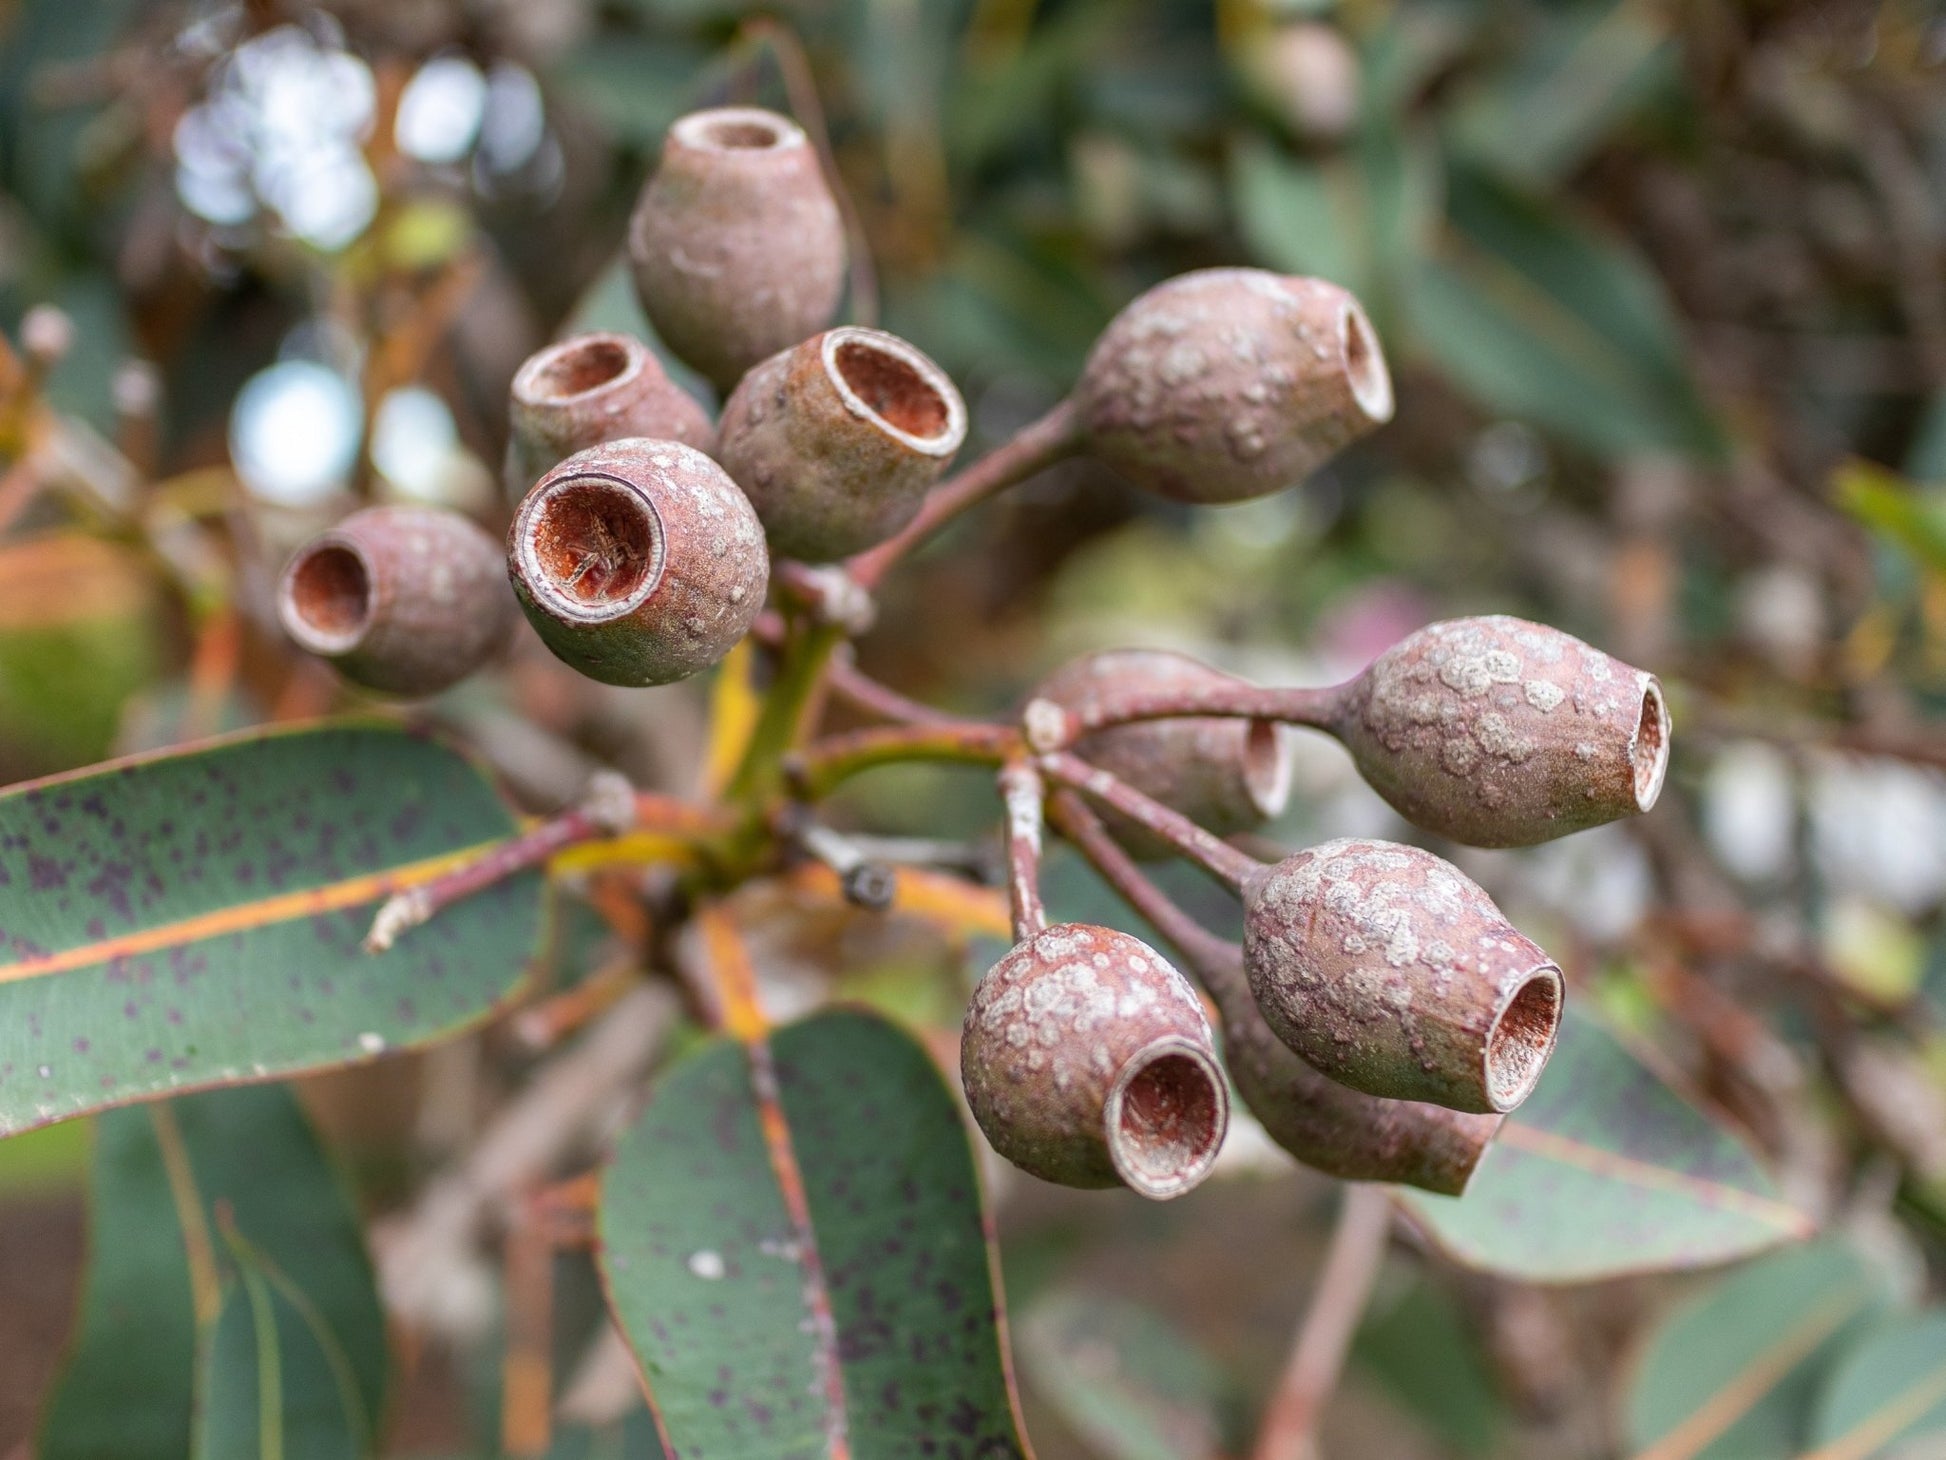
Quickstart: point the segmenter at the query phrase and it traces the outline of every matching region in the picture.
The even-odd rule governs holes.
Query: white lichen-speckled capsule
[[[513,598],[506,590],[502,554],[494,536],[460,514],[440,508],[394,505],[361,509],[303,546],[290,560],[279,583],[277,607],[285,631],[302,648],[330,661],[347,679],[379,692],[411,697],[434,695],[465,678],[503,648],[516,621]]]
[[[1335,284],[1252,269],[1226,268],[1193,272],[1168,280],[1136,298],[1115,317],[1093,347],[1074,395],[1088,451],[1142,488],[1189,503],[1227,503],[1264,496],[1297,484],[1342,448],[1390,419],[1394,409],[1391,382],[1376,334],[1354,297]]]
[[[550,650],[581,673],[606,683],[633,686],[665,684],[688,677],[718,662],[748,631],[766,596],[769,563],[763,530],[747,499],[716,463],[695,449],[670,441],[625,439],[579,452],[557,465],[523,498],[510,529],[505,563],[524,612]]]
[[[1560,970],[1539,947],[1510,925],[1484,891],[1448,862],[1423,850],[1390,842],[1345,839],[1324,843],[1264,869],[1245,881],[1244,965],[1258,1006],[1275,1035],[1318,1071],[1365,1093],[1477,1112],[1509,1112],[1530,1094],[1555,1044],[1565,996]]]
[[[1366,781],[1414,825],[1474,846],[1528,846],[1652,808],[1659,795],[1669,760],[1669,719],[1658,680],[1557,629],[1504,615],[1434,623],[1396,644],[1346,687],[1334,714],[1333,732],[1347,745]]]
[[[1364,1093],[1320,1074],[1275,1035],[1257,1006],[1241,967],[1232,967],[1224,978],[1209,970],[1203,975],[1221,1014],[1224,1062],[1240,1098],[1274,1141],[1303,1163],[1340,1179],[1404,1184],[1447,1195],[1461,1195],[1503,1120],[1499,1115],[1460,1111],[1424,1102],[1387,1099]]]
[[[673,440],[713,455],[715,429],[706,411],[688,392],[671,380],[651,350],[643,342],[619,333],[593,332],[570,336],[531,355],[515,375],[510,390],[510,434],[504,475],[510,496],[517,501],[539,477],[572,453],[609,441],[635,437]]]
[[[1094,925],[1055,924],[1017,945],[983,977],[968,1007],[961,1044],[962,1081],[976,1120],[996,1151],[1027,1171],[1052,1182],[1081,1187],[1125,1185],[1154,1200],[1182,1195],[1208,1175],[1227,1128],[1228,1102],[1207,1019],[1191,986],[1159,953],[1134,937]]]
[[[960,394],[942,368],[913,346],[883,330],[845,326],[810,338],[752,368],[722,409],[719,459],[750,498],[764,524],[773,554],[812,563],[828,562],[873,547],[906,526],[965,439],[967,416]]]

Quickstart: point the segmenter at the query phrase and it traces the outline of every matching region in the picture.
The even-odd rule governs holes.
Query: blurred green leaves
[[[212,1092],[106,1114],[98,1120],[90,1195],[93,1229],[78,1335],[45,1416],[39,1451],[44,1460],[172,1460],[275,1455],[317,1460],[371,1454],[388,1368],[385,1329],[356,1213],[294,1096],[283,1086],[267,1085]]]

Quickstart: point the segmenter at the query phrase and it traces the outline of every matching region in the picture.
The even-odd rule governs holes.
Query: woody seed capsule
[[[872,328],[846,327],[824,332],[770,358],[749,371],[723,407],[719,459],[753,502],[775,554],[814,563],[836,560],[882,542],[907,524],[966,436],[966,412],[957,388],[932,360],[900,338]]]
[[[1098,926],[1063,923],[1017,945],[982,978],[968,1007],[961,1047],[962,1077],[972,1112],[996,1152],[1042,1179],[1079,1187],[1127,1186],[1155,1200],[1182,1195],[1207,1176],[1228,1125],[1227,1094],[1202,1006],[1185,980],[1160,954],[1135,938]]]
[[[285,630],[300,647],[331,662],[348,680],[384,693],[412,697],[435,695],[471,674],[505,645],[516,615],[505,588],[501,550],[492,535],[458,513],[431,507],[381,506],[356,512],[302,547],[288,563],[278,586],[278,613]]]
[[[522,608],[549,649],[580,672],[605,683],[634,686],[663,684],[682,679],[716,663],[744,636],[761,607],[769,575],[763,530],[746,498],[716,463],[695,449],[670,441],[625,439],[578,452],[547,473],[522,500],[510,530],[505,562]]]
[[[638,437],[676,441],[711,454],[716,432],[705,410],[689,393],[671,381],[651,350],[639,340],[619,333],[597,332],[574,335],[536,352],[520,367],[511,385],[509,441],[505,474],[509,494],[517,499],[545,472],[574,452],[609,441]]]
[[[1186,717],[1134,722],[1090,733],[1072,746],[1076,754],[1222,837],[1253,828],[1280,815],[1287,801],[1292,780],[1292,748],[1287,733],[1269,721],[1208,717]],[[1034,694],[1077,714],[1110,713],[1119,702],[1171,691],[1219,691],[1241,682],[1184,654],[1162,650],[1114,650],[1087,655],[1063,665],[1037,687]],[[1173,854],[1168,843],[1103,807],[1103,821],[1127,851],[1143,859],[1159,859]]]
[[[764,109],[731,107],[693,113],[673,123],[656,172],[645,189],[631,221],[629,251],[637,294],[661,340],[720,388],[727,390],[753,365],[822,329],[836,311],[845,278],[846,246],[840,215],[804,132],[789,119]]]
[[[1561,972],[1542,950],[1508,923],[1483,890],[1442,859],[1416,848],[1381,841],[1337,840],[1297,853],[1245,882],[1244,964],[1258,1007],[1275,1035],[1316,1070],[1364,1093],[1478,1112],[1511,1111],[1531,1092],[1555,1043],[1564,999]]]
[[[1527,846],[1652,808],[1660,792],[1668,764],[1669,721],[1659,682],[1559,630],[1512,617],[1492,616],[1435,623],[1393,646],[1347,687],[1332,726],[1351,751],[1363,777],[1413,824],[1475,846]]]
[[[1224,1062],[1240,1097],[1274,1141],[1307,1165],[1340,1179],[1404,1184],[1447,1195],[1461,1195],[1500,1124],[1501,1116],[1458,1111],[1420,1102],[1385,1099],[1357,1091],[1317,1072],[1278,1038],[1257,1008],[1240,967],[1226,981],[1204,975],[1222,1016]]]
[[[1228,268],[1192,272],[1166,281],[1138,297],[1116,316],[1093,347],[1075,394],[1089,452],[1147,491],[1196,504],[1235,502],[1274,493],[1301,481],[1340,449],[1389,420],[1394,407],[1391,383],[1377,337],[1355,298],[1335,284],[1252,269]]]

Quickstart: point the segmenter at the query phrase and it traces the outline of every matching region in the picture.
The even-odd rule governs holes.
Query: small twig
[[[893,870],[881,861],[868,857],[854,839],[824,824],[807,819],[791,830],[792,840],[807,854],[830,869],[837,876],[844,898],[855,906],[874,911],[883,911],[891,906],[897,895],[897,879]]]
[[[624,777],[604,770],[593,777],[582,804],[545,820],[524,833],[511,837],[474,861],[447,874],[393,895],[379,908],[363,946],[368,953],[386,952],[406,932],[423,924],[442,909],[543,862],[567,848],[583,842],[622,835],[645,821],[645,807],[676,806],[659,798],[639,797]]]
[[[1239,682],[1167,688],[1087,701],[1075,707],[1063,707],[1043,698],[1031,701],[1022,714],[1029,736],[1037,751],[1064,749],[1083,736],[1108,727],[1149,720],[1191,717],[1241,718],[1304,726],[1331,732],[1338,722],[1340,709],[1355,680],[1342,685],[1316,688],[1262,688]]]
[[[1054,791],[1048,806],[1053,825],[1077,848],[1108,884],[1180,954],[1199,981],[1209,988],[1229,982],[1243,961],[1241,947],[1209,930],[1168,896],[1110,836],[1105,826],[1076,791],[1065,789]]]
[[[1384,1258],[1391,1208],[1386,1192],[1378,1186],[1346,1183],[1337,1225],[1321,1271],[1318,1285],[1283,1374],[1263,1418],[1251,1460],[1316,1460],[1318,1428]]]
[[[1045,787],[1041,776],[1025,761],[1013,761],[1004,766],[996,780],[1005,805],[1008,885],[1015,941],[1023,943],[1047,929],[1047,917],[1039,888]]]
[[[803,798],[819,800],[852,776],[880,765],[921,760],[997,766],[1023,749],[1019,732],[1009,726],[962,721],[951,721],[934,724],[887,726],[843,733],[817,740],[789,759],[786,774]]]
[[[544,1219],[529,1202],[510,1225],[504,1239],[503,1257],[506,1340],[502,1360],[501,1446],[511,1458],[546,1455],[552,1441],[553,1376],[552,1361],[555,1298],[553,1276],[554,1248]]]
[[[1178,812],[1148,796],[1112,774],[1065,751],[1039,757],[1038,764],[1055,781],[1071,787],[1108,806],[1170,844],[1181,855],[1197,865],[1238,895],[1249,878],[1262,870],[1262,863],[1218,838]]]
[[[865,674],[856,667],[850,645],[844,645],[835,655],[827,671],[827,682],[833,694],[863,713],[885,721],[907,724],[936,724],[950,722],[954,717],[942,711],[905,696]]]
[[[851,579],[867,591],[875,589],[892,567],[946,523],[978,503],[1035,474],[1078,450],[1081,444],[1074,406],[1065,401],[932,491],[920,513],[897,536],[848,560],[847,569]]]

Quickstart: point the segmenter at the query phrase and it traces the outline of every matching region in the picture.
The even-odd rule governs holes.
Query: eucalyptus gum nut
[[[814,336],[756,366],[741,381],[722,409],[719,459],[752,500],[776,555],[813,563],[833,561],[874,546],[897,533],[918,513],[927,492],[964,442],[967,417],[961,396],[945,372],[911,344],[880,330],[847,326]]]
[[[683,679],[718,662],[745,636],[763,603],[770,565],[762,527],[747,499],[716,463],[693,448],[671,441],[624,439],[575,453],[546,474],[522,500],[510,529],[505,564],[522,608],[544,642],[559,658],[590,678],[620,686],[658,685]]]
[[[1215,717],[1188,717],[1132,722],[1087,734],[1074,744],[1073,752],[1222,837],[1254,828],[1282,813],[1291,788],[1293,751],[1288,733],[1270,721]],[[1176,689],[1222,691],[1242,682],[1184,654],[1163,650],[1113,650],[1082,656],[1054,671],[1033,693],[1079,715]],[[1113,836],[1133,857],[1155,861],[1174,855],[1171,845],[1105,806],[1098,811]]]
[[[1239,969],[1233,986],[1211,986],[1222,1015],[1224,1064],[1242,1101],[1277,1144],[1310,1167],[1340,1179],[1403,1184],[1446,1195],[1461,1195],[1504,1117],[1458,1111],[1432,1104],[1386,1099],[1356,1091],[1319,1073],[1277,1038],[1256,1006]]]
[[[1160,954],[1134,937],[1092,925],[1058,924],[1018,944],[983,977],[968,1006],[961,1046],[962,1081],[976,1120],[998,1154],[1040,1178],[1076,1187],[1126,1186],[1151,1199],[1168,1199],[1190,1190],[1208,1174],[1227,1128],[1228,1099],[1203,1007],[1187,981]]]
[[[1509,924],[1485,892],[1448,863],[1421,849],[1387,842],[1346,839],[1329,842],[1292,856],[1248,878],[1244,888],[1244,966],[1258,1007],[1275,1035],[1319,1072],[1366,1094],[1488,1113],[1512,1110],[1530,1093],[1555,1045],[1565,995],[1560,970],[1539,947]]]
[[[1294,486],[1344,447],[1392,418],[1394,394],[1378,338],[1354,297],[1334,284],[1251,269],[1229,268],[1191,272],[1166,281],[1133,300],[1111,322],[1089,354],[1075,397],[1088,451],[1136,485],[1168,498],[1210,505],[1256,498]]]
[[[619,333],[594,332],[571,336],[530,355],[513,378],[510,394],[510,434],[505,475],[509,492],[516,500],[544,473],[573,453],[609,441],[637,437],[676,441],[713,455],[716,430],[702,405],[669,378],[653,352],[639,340]]]
[[[410,697],[435,695],[470,675],[505,646],[515,620],[513,600],[506,591],[501,549],[494,537],[465,516],[440,508],[397,505],[361,509],[300,548],[287,564],[278,587],[277,612],[288,635],[300,647],[333,663],[345,678],[375,691]]]
[[[1511,617],[1492,616],[1435,623],[1393,646],[1348,687],[1333,726],[1367,781],[1412,824],[1470,845],[1494,847],[1530,845],[1651,809],[1659,795],[1668,763],[1670,722],[1657,680],[1554,628]]]
[[[845,281],[847,249],[840,213],[804,131],[784,116],[758,108],[733,107],[690,113],[671,125],[657,169],[641,196],[631,221],[628,248],[637,295],[659,336],[676,354],[726,391],[752,366],[827,326],[837,308]]]

